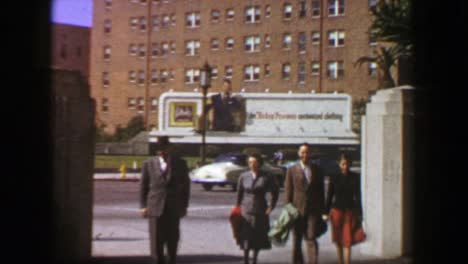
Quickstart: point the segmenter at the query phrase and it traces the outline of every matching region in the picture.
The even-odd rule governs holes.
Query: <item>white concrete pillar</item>
[[[412,251],[412,220],[413,202],[411,190],[414,176],[413,171],[414,152],[411,145],[414,134],[413,122],[414,122],[413,106],[414,88],[407,86],[403,86],[377,92],[366,106],[366,115],[362,123],[362,184],[364,227],[368,235],[367,240],[360,247],[361,253],[386,258],[399,257]]]

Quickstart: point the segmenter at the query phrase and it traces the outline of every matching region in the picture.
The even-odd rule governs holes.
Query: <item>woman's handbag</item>
[[[363,242],[366,240],[366,234],[362,226],[362,221],[359,221],[357,218],[355,221],[355,226],[353,229],[353,244],[355,244]]]
[[[240,243],[240,233],[241,229],[242,221],[241,207],[237,206],[238,207],[235,207],[231,210],[229,218],[234,239],[235,239],[238,244]]]

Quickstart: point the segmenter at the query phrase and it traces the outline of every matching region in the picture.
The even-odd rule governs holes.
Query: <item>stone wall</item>
[[[78,71],[52,70],[53,102],[53,156],[54,160],[53,169],[53,205],[54,239],[53,248],[54,256],[59,262],[81,260],[91,258],[93,185],[94,149],[95,128],[94,124],[95,102],[90,98],[88,86]]]

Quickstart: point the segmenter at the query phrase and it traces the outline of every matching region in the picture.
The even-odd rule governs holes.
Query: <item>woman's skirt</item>
[[[241,226],[240,235],[240,241],[239,245],[241,249],[271,249],[271,245],[270,241],[268,237],[268,232],[270,228],[269,219],[268,215],[244,215]]]
[[[330,213],[332,241],[338,245],[347,248],[351,246],[364,240],[366,238],[361,235],[356,232],[363,232],[361,225],[357,220],[357,216],[354,214],[352,209],[342,209],[332,208]]]

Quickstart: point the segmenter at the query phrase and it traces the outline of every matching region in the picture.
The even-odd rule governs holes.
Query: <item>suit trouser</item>
[[[164,255],[164,247],[166,244],[168,255],[168,263],[172,264],[176,263],[176,259],[178,243],[180,234],[179,228],[179,224],[180,220],[176,213],[165,210],[161,216],[157,217],[150,217],[149,220],[150,242],[150,247],[151,255],[154,259],[156,264],[162,264],[166,263]]]
[[[302,251],[302,239],[305,240],[307,256],[307,264],[317,264],[318,254],[318,243],[315,237],[316,224],[319,216],[315,214],[310,214],[307,216],[300,216],[296,221],[293,234],[293,255],[292,264],[300,264],[304,263]]]

